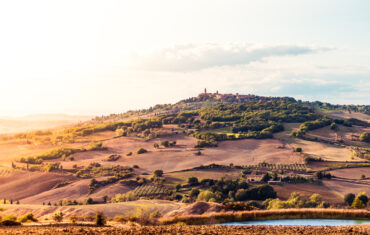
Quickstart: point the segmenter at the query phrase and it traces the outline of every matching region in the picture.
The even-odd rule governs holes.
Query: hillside
[[[289,98],[213,94],[204,93],[196,97],[181,101],[173,105],[157,105],[150,109],[100,117],[68,127],[4,135],[0,142],[0,198],[23,204],[68,206],[90,204],[102,205],[108,202],[119,202],[140,199],[162,199],[182,204],[197,201],[199,192],[208,192],[207,201],[219,202],[256,200],[260,203],[270,197],[288,200],[291,193],[298,192],[305,199],[318,192],[326,203],[343,207],[343,198],[346,193],[370,192],[370,164],[369,160],[370,144],[360,139],[362,133],[369,132],[368,115],[364,112],[357,116],[342,115],[338,112],[326,114],[315,106]]]

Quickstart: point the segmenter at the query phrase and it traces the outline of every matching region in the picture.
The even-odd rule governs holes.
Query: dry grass
[[[20,216],[29,213],[33,213],[38,220],[42,222],[52,222],[50,220],[54,214],[58,212],[62,212],[66,221],[68,217],[73,216],[79,217],[94,216],[98,211],[102,211],[107,217],[112,218],[116,216],[121,216],[125,217],[136,216],[138,211],[142,210],[147,212],[151,212],[158,211],[163,215],[164,215],[174,210],[177,210],[181,208],[182,204],[176,202],[161,200],[137,200],[139,201],[134,201],[119,203],[99,204],[85,205],[67,206],[27,205],[23,204],[17,205],[8,205],[10,204],[2,205],[0,204],[5,210],[1,214],[2,216],[8,214],[12,214],[16,216]]]

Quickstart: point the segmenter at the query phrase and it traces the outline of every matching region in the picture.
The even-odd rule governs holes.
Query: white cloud
[[[320,48],[308,46],[290,45],[278,45],[266,46],[246,44],[229,44],[225,45],[215,44],[206,44],[200,45],[191,44],[187,45],[180,45],[169,48],[164,48],[149,54],[137,54],[133,55],[134,67],[144,70],[161,71],[170,71],[174,72],[185,71],[192,71],[223,66],[229,66],[244,65],[270,57],[279,56],[293,56],[313,53],[317,53],[323,51],[330,50],[330,48]]]

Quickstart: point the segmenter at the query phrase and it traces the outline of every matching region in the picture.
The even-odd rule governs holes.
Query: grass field
[[[180,203],[170,201],[160,200],[139,200],[137,201],[126,202],[120,203],[98,204],[88,205],[66,206],[28,205],[24,204],[18,205],[8,205],[10,204],[3,205],[0,204],[0,206],[6,210],[2,212],[1,211],[1,215],[8,214],[12,214],[16,216],[20,216],[28,213],[32,213],[42,222],[46,222],[50,221],[54,213],[61,211],[64,215],[65,220],[67,220],[69,216],[74,216],[83,218],[87,216],[94,216],[98,211],[102,211],[106,216],[112,218],[116,216],[121,216],[126,217],[133,216],[137,216],[140,211],[147,213],[158,211],[163,215],[164,215],[174,210],[180,209],[183,205]]]

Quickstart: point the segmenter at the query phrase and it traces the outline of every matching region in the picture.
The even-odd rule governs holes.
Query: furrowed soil
[[[185,234],[187,235],[198,234],[259,234],[263,235],[268,234],[325,234],[356,234],[361,235],[370,233],[370,225],[342,226],[320,226],[316,227],[306,226],[224,226],[220,225],[210,226],[205,225],[203,226],[148,226],[102,227],[95,227],[64,225],[60,226],[34,226],[14,227],[10,228],[0,227],[0,233],[5,235],[10,234],[20,234],[24,235],[33,234],[52,234],[56,235],[63,234],[102,234],[100,235],[107,234],[113,235],[118,234],[146,234],[150,235],[159,234]]]

